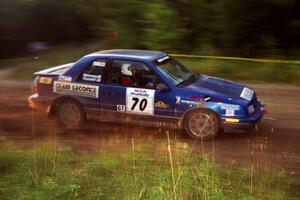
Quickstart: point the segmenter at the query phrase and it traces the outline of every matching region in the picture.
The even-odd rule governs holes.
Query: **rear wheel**
[[[192,111],[191,111],[185,116],[184,123],[184,128],[187,134],[193,139],[208,140],[212,139],[217,136],[217,135],[220,130],[220,124],[219,117],[214,112],[207,109],[196,109]]]
[[[85,118],[85,115],[82,107],[80,104],[73,100],[65,100],[58,104],[56,108],[56,116],[59,124],[63,131],[67,131],[80,130],[82,127],[83,122]]]

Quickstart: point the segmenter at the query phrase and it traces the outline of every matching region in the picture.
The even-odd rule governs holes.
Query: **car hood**
[[[255,94],[253,90],[249,88],[253,93],[250,99],[246,99],[242,97],[241,96],[241,95],[246,87],[245,86],[235,82],[214,77],[205,75],[200,75],[202,76],[198,76],[194,82],[188,86],[185,87],[185,90],[188,90],[193,93],[196,93],[202,96],[209,96],[214,98],[218,98],[225,99],[231,101],[238,101],[235,103],[238,103],[246,105],[255,98]]]

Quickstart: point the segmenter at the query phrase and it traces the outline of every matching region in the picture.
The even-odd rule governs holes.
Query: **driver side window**
[[[133,87],[149,89],[155,89],[157,84],[161,82],[158,76],[151,71],[149,68],[146,64],[138,62],[123,60],[113,60],[112,65],[112,67],[110,73],[109,73],[107,82],[111,84],[121,85],[127,87]]]

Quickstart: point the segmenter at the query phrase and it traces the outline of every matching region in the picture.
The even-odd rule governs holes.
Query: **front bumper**
[[[267,111],[266,110],[264,106],[260,105],[260,107],[256,110],[257,111],[250,116],[245,118],[223,118],[223,126],[224,130],[247,130],[255,128],[257,123],[259,123],[262,118]]]

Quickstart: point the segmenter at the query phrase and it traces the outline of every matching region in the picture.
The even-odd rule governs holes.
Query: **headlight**
[[[248,105],[248,113],[251,114],[255,111],[254,105],[250,105],[249,107]]]

